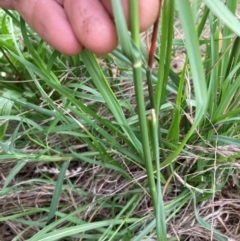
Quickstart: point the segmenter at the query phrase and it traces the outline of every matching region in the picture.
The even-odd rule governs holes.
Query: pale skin
[[[0,0],[0,7],[7,9],[16,10],[25,20],[39,35],[43,39],[51,46],[64,54],[73,55],[80,53],[84,47],[97,54],[105,54],[111,52],[117,45],[117,36],[115,26],[113,19],[113,14],[111,6],[111,0]],[[159,0],[139,0],[140,30],[144,31],[154,23],[158,15],[159,7]],[[126,19],[129,25],[128,4],[129,0],[120,0],[122,1]]]

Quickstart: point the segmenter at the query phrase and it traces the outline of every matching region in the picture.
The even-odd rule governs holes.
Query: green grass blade
[[[199,216],[196,206],[196,197],[193,191],[191,190],[190,190],[192,194],[193,198],[194,206],[194,210],[195,216],[199,224],[203,227],[211,232],[213,236],[214,237],[219,241],[228,241],[228,238],[225,237],[219,232],[215,229],[208,223],[203,219]]]
[[[169,141],[170,139],[172,143],[176,145],[179,141],[180,131],[181,113],[181,108],[182,104],[185,99],[185,98],[183,95],[183,90],[185,77],[188,60],[186,59],[183,70],[181,74],[180,81],[179,83],[177,96],[175,108],[174,108],[172,116],[172,121],[168,131],[167,138]]]
[[[190,4],[188,0],[176,0],[177,4],[180,18],[181,22],[185,35],[185,39],[187,51],[192,73],[193,79],[193,83],[195,92],[196,108],[196,112],[194,121],[191,128],[185,136],[185,137],[175,152],[174,152],[162,163],[162,167],[167,165],[174,161],[174,160],[182,150],[184,146],[204,117],[206,109],[208,105],[208,95],[203,67],[201,60],[201,56],[199,48],[199,43],[197,34],[195,30],[194,22],[193,18]]]
[[[67,170],[69,165],[70,161],[65,161],[62,166],[59,174],[58,177],[53,194],[53,195],[49,211],[47,222],[48,225],[54,217],[56,212],[59,200],[62,190],[63,183],[65,176]]]
[[[136,0],[129,0],[130,17],[130,21],[131,29],[132,38],[137,48],[140,49],[140,42],[139,21],[139,13],[138,9],[139,9],[138,5],[138,1]]]
[[[155,216],[156,220],[156,224],[157,236],[159,241],[166,241],[167,239],[167,234],[166,219],[165,208],[163,200],[161,183],[160,158],[159,148],[158,125],[155,109],[152,109],[148,118],[150,128],[149,129],[151,140],[152,147],[153,157],[156,163],[157,188],[156,190],[157,192],[157,203],[155,212],[156,212]]]
[[[227,7],[226,7],[222,1],[216,0],[203,0],[206,4],[217,17],[230,29],[239,36],[240,36],[240,23]],[[234,0],[232,0],[233,4],[237,2]]]
[[[129,138],[136,149],[140,154],[142,153],[142,149],[141,144],[130,128],[124,115],[120,105],[109,85],[105,77],[102,72],[100,67],[97,62],[94,56],[89,51],[85,50],[86,51],[83,51],[81,55],[88,71],[91,76],[94,83],[102,95],[106,102],[109,108],[121,127]]]
[[[12,96],[19,97],[20,97],[20,94],[18,92],[14,91],[5,91],[1,97],[0,98],[0,116],[5,116],[10,115],[13,105],[14,104],[12,100],[11,100],[8,98]],[[6,131],[8,126],[8,121],[6,120],[7,121],[2,121],[4,122],[0,124],[0,140],[3,140],[5,136]]]
[[[134,84],[136,96],[138,112],[139,124],[140,124],[141,138],[144,159],[149,183],[150,193],[152,200],[154,208],[156,211],[157,202],[156,187],[154,178],[153,173],[153,165],[151,155],[150,144],[148,134],[145,106],[143,87],[142,78],[142,64],[141,57],[140,53],[135,44],[136,43],[131,43],[130,39],[128,36],[127,26],[124,17],[123,10],[121,5],[121,1],[112,0],[112,3],[119,41],[123,51],[130,60],[131,60],[133,68],[133,72]],[[134,16],[135,22],[138,26],[135,25],[131,28],[140,28],[137,20],[137,16]],[[131,14],[136,14],[136,9],[130,9]],[[129,7],[136,7],[137,1]],[[140,37],[135,35],[135,39]]]
[[[19,161],[11,170],[9,174],[4,183],[4,185],[1,191],[2,192],[4,193],[5,190],[10,183],[15,177],[24,166],[25,166],[27,162],[28,161],[24,159],[24,160]]]
[[[175,1],[173,0],[171,1],[164,1],[163,6],[161,21],[161,29],[160,48],[159,52],[160,52],[159,60],[158,77],[155,96],[156,109],[156,113],[158,117],[159,115],[160,108],[164,101],[166,96],[166,87],[167,85],[170,68],[170,64],[172,48],[173,30],[174,13],[175,5]]]
[[[201,57],[199,46],[199,41],[195,29],[191,8],[189,1],[185,0],[177,0],[177,4],[180,18],[181,22],[185,35],[185,39],[188,57],[189,59],[193,79],[194,89],[197,111],[195,118],[199,123],[201,121],[197,118],[201,118],[205,113],[208,102],[208,96],[206,83]]]
[[[28,239],[28,241],[54,241],[62,239],[60,238],[68,237],[72,235],[84,232],[91,230],[96,230],[100,228],[105,227],[111,225],[114,221],[115,225],[117,225],[127,223],[133,223],[138,220],[133,218],[132,219],[124,220],[118,219],[120,220],[109,220],[96,222],[73,226],[74,227],[68,227],[53,231],[43,235],[41,237],[38,235],[31,237],[33,238]]]

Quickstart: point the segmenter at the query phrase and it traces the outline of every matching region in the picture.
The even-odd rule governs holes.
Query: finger
[[[13,5],[13,1],[11,0],[0,0],[0,7],[3,8],[10,9],[14,9]]]
[[[83,46],[79,42],[72,29],[65,12],[62,6],[54,0],[15,0],[15,8],[21,15],[25,20],[40,36],[43,39],[50,44],[53,48],[58,50],[63,53],[69,55],[73,55],[78,53],[82,50]]]
[[[70,21],[73,29],[77,37],[84,47],[97,54],[104,54],[112,51],[116,47],[117,43],[117,37],[115,27],[113,22],[111,18],[99,0],[64,0],[64,7]]]
[[[160,6],[159,0],[139,0],[139,6],[140,26],[140,31],[142,32],[149,28],[155,21],[158,16],[158,14]],[[121,0],[124,12],[128,26],[130,26],[129,9],[128,4],[129,6],[129,0]],[[111,5],[111,0],[101,0],[101,1],[106,9],[113,18],[113,13]]]

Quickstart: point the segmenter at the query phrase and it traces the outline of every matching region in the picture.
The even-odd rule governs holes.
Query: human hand
[[[18,11],[25,20],[39,35],[43,39],[51,46],[61,52],[68,55],[73,55],[79,53],[84,47],[97,54],[104,54],[112,51],[117,45],[117,36],[113,18],[113,14],[111,6],[111,0],[0,0],[0,7]],[[159,0],[139,0],[140,30],[143,31],[147,29],[157,19],[159,8]],[[125,16],[129,25],[128,6],[129,0],[122,0]]]

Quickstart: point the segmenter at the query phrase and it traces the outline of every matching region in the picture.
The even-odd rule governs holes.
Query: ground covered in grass
[[[140,69],[135,69],[132,52],[127,52],[124,43],[120,41],[119,49],[105,56],[95,56],[86,50],[78,56],[68,57],[55,52],[39,38],[19,17],[15,12],[1,11],[0,70],[0,226],[0,241],[17,240],[43,241],[58,240],[135,240],[184,240],[188,241],[217,240],[240,240],[240,193],[239,158],[240,154],[239,129],[240,44],[238,14],[239,0],[226,0],[226,7],[218,1],[197,1],[177,0],[163,2],[159,42],[155,54],[154,65],[149,74],[147,66],[148,50],[152,31],[141,35],[142,42],[139,51],[143,65]],[[147,163],[141,117],[147,119],[148,144],[151,163]],[[137,86],[143,86],[140,100]],[[142,100],[145,111],[139,112]],[[225,15],[217,13],[221,10],[227,11]],[[129,33],[121,33],[127,39]],[[143,81],[137,74],[141,72]]]

